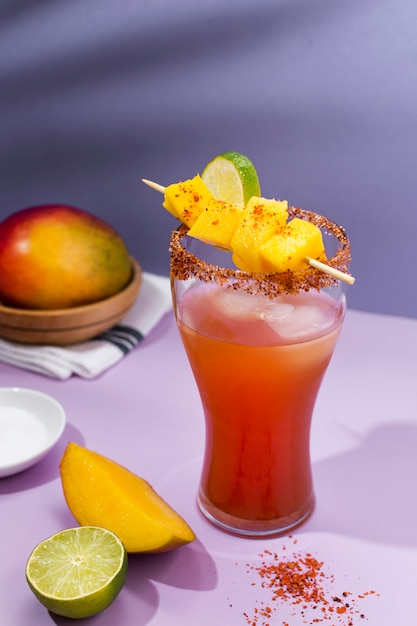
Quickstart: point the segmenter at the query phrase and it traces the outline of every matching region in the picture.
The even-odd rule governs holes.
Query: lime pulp
[[[245,207],[249,199],[253,196],[260,196],[260,186],[258,176],[255,167],[248,157],[242,154],[235,152],[226,152],[216,157],[207,164],[202,172],[201,176],[203,181],[216,199],[230,203],[241,208]]]

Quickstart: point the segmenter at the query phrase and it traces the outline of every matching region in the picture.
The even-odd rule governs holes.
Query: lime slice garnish
[[[26,567],[26,578],[31,589],[40,602],[51,612],[70,618],[83,618],[96,614],[109,606],[120,592],[125,580],[127,569],[127,554],[123,544],[115,534],[103,528],[92,526],[85,526],[63,530],[39,543],[30,555]]]
[[[241,208],[245,207],[249,199],[253,196],[260,196],[260,186],[258,176],[255,168],[253,164],[245,155],[235,152],[227,152],[216,157],[206,165],[201,175],[203,181],[216,199],[231,203]]]

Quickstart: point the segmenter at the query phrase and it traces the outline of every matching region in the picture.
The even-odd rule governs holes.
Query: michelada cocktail
[[[241,534],[256,535],[283,532],[301,523],[314,509],[314,495],[310,458],[310,427],[313,410],[318,391],[338,338],[345,312],[345,297],[340,283],[319,289],[300,290],[296,293],[286,293],[287,286],[274,280],[208,264],[183,247],[188,241],[181,229],[173,234],[171,246],[171,267],[175,308],[179,329],[199,390],[204,410],[206,429],[205,453],[198,497],[199,506],[206,516],[221,527]],[[319,270],[308,269],[304,277],[298,276],[299,282],[323,281],[324,276]]]
[[[350,260],[349,241],[343,229],[320,215],[288,206],[279,206],[261,198],[252,198],[237,217],[229,204],[213,208],[206,196],[202,202],[206,209],[197,210],[199,195],[194,190],[187,199],[182,225],[171,234],[170,267],[174,307],[179,330],[199,391],[205,418],[205,449],[198,498],[199,508],[208,519],[225,530],[247,536],[273,535],[288,531],[303,522],[312,512],[315,500],[310,459],[310,429],[317,393],[335,347],[345,314],[346,302],[340,279],[344,277]],[[270,271],[274,261],[280,267],[280,271]],[[233,212],[228,223],[223,222],[228,213]],[[170,200],[182,194],[176,189]],[[241,269],[235,267],[230,259],[239,262]],[[218,236],[216,226],[222,227]]]

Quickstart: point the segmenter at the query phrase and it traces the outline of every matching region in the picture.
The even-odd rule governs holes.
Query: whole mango
[[[68,308],[92,303],[116,294],[128,284],[132,274],[132,265],[127,248],[118,233],[104,221],[81,209],[65,205],[51,204],[26,208],[12,214],[0,224],[0,299],[6,305],[23,308],[52,310]]]

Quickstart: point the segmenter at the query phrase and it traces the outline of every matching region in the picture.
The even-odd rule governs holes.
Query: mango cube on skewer
[[[285,201],[280,201],[258,197],[251,197],[237,226],[234,234],[231,240],[231,246],[233,253],[233,261],[239,268],[245,271],[262,272],[269,271],[264,267],[265,263],[259,252],[262,245],[269,239],[283,228],[286,222],[288,215],[287,210],[289,204]]]
[[[214,198],[198,174],[194,178],[170,185],[165,188],[163,206],[175,217],[188,226],[191,227],[209,202]]]
[[[225,202],[213,199],[207,205],[201,213],[190,229],[187,234],[209,244],[228,249],[230,249],[230,242],[237,225],[243,214],[244,210],[232,204]]]
[[[262,245],[259,251],[266,272],[284,272],[288,270],[294,271],[308,268],[308,264],[305,260],[307,256],[323,262],[327,261],[321,232],[319,228],[310,222],[297,218],[293,218],[281,231],[270,238]]]

